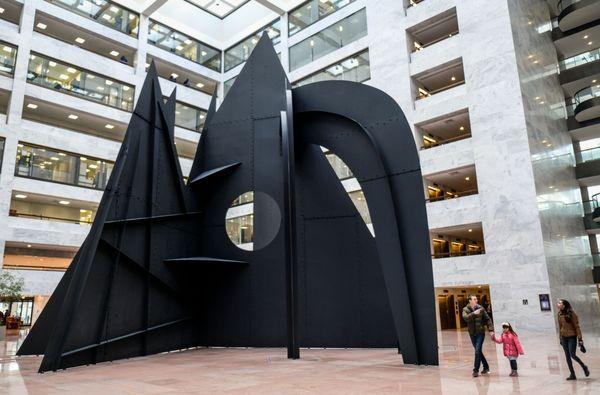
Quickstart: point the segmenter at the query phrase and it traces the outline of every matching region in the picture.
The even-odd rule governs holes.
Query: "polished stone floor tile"
[[[59,372],[37,373],[41,357],[15,357],[15,353],[24,335],[8,337],[6,341],[0,341],[0,394],[188,394],[420,394],[536,394],[540,395],[567,394],[600,394],[600,335],[585,334],[588,353],[580,355],[593,372],[587,379],[577,366],[578,379],[575,383],[565,381],[568,372],[562,351],[556,337],[529,333],[520,334],[526,354],[519,359],[519,378],[511,378],[509,365],[500,348],[487,339],[483,348],[492,370],[490,375],[471,378],[473,351],[468,335],[464,332],[443,331],[438,334],[440,349],[440,367],[403,365],[398,351],[390,349],[301,349],[301,359],[296,361],[287,360],[285,349],[255,349],[233,348],[194,349],[74,368]]]

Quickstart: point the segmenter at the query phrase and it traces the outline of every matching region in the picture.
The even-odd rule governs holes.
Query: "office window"
[[[327,16],[332,14],[336,11],[355,1],[356,0],[310,0],[289,12],[288,18],[289,36],[290,36],[300,31],[310,25]]]
[[[201,132],[203,127],[207,111],[181,102],[176,102],[175,115],[175,125],[184,128],[192,130],[197,132]]]
[[[292,86],[297,87],[302,86],[310,83],[329,80],[340,80],[358,82],[363,82],[370,79],[370,72],[369,51],[366,50],[327,67],[315,73],[297,81]]]
[[[74,66],[68,65],[51,59],[45,58],[38,54],[31,54],[28,68],[27,81],[31,83],[72,95],[77,96],[109,106],[128,111],[133,111],[134,87],[90,72],[79,69]]]
[[[225,71],[227,71],[246,61],[261,37],[263,32],[266,31],[272,41],[273,45],[280,43],[281,27],[281,20],[277,19],[266,27],[256,32],[239,43],[226,50],[224,55],[225,61]]]
[[[16,62],[17,48],[13,46],[6,43],[0,42],[0,48],[1,46],[0,55],[0,74],[3,74],[12,76],[14,72],[15,62]]]
[[[290,61],[290,70],[292,71],[324,56],[367,35],[366,12],[364,8],[350,16],[294,45],[289,49]]]
[[[149,24],[148,35],[148,42],[158,47],[168,51],[211,69],[220,72],[221,70],[221,52],[218,50],[184,34],[159,23],[151,20]]]
[[[100,159],[76,155],[49,148],[36,146],[25,143],[19,143],[17,150],[15,172],[16,176],[31,178],[89,188],[98,189],[104,189],[114,166],[114,163]]]
[[[82,16],[134,37],[137,37],[139,24],[139,14],[125,8],[119,4],[104,0],[46,0],[49,2],[76,13]]]

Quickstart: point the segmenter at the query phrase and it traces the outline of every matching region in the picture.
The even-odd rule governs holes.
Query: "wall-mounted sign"
[[[539,294],[540,307],[541,311],[551,311],[551,306],[550,301],[549,294]]]

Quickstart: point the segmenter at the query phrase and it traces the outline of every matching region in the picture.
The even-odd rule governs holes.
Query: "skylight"
[[[224,18],[242,6],[250,0],[185,0],[190,3],[220,18]]]

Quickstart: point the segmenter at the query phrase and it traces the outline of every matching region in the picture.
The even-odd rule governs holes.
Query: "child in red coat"
[[[523,355],[524,353],[523,349],[519,340],[518,335],[514,331],[511,326],[508,322],[502,323],[503,332],[499,339],[493,335],[491,336],[493,341],[499,344],[503,344],[503,353],[509,360],[511,368],[510,376],[513,377],[518,376],[517,369],[517,359],[519,355]]]

